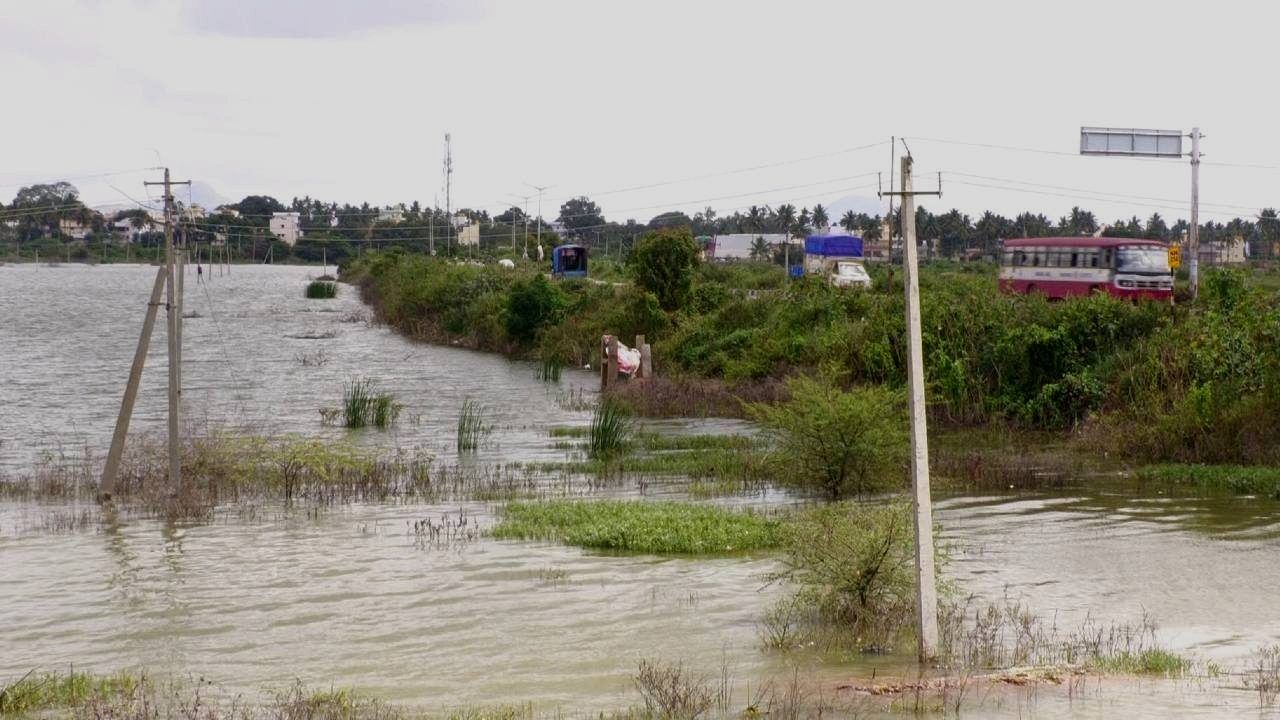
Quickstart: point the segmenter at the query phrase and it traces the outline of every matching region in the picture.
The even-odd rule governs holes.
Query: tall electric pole
[[[543,192],[553,186],[538,186],[526,182],[525,184],[538,191],[538,201],[537,210],[538,214],[537,221],[537,245],[541,249],[541,240],[542,220],[541,213]],[[526,256],[527,258],[527,249]]]
[[[1192,173],[1189,239],[1189,251],[1190,257],[1188,263],[1190,289],[1193,300],[1198,297],[1199,241],[1199,189],[1200,145],[1201,133],[1199,127],[1193,127],[1190,135],[1192,146],[1191,145],[1190,161]]]
[[[181,362],[181,287],[178,253],[174,247],[173,234],[174,197],[172,193],[172,185],[190,185],[189,181],[173,182],[170,178],[169,168],[165,168],[163,182],[145,182],[144,185],[162,185],[164,189],[165,266],[167,275],[166,294],[166,310],[168,353],[168,439],[170,481],[175,490],[179,487],[181,477],[180,464]]]
[[[938,635],[933,532],[928,457],[925,386],[923,368],[921,323],[914,202],[914,195],[941,195],[940,190],[919,192],[913,191],[912,160],[909,153],[901,159],[901,204],[904,281],[908,344],[909,398],[914,527],[916,540],[917,601],[919,634],[918,652],[921,662],[928,662],[937,656]]]
[[[445,133],[445,153],[444,166],[446,197],[446,253],[450,250],[451,246],[450,231],[453,222],[451,208],[451,179],[453,168],[451,149],[451,133]]]

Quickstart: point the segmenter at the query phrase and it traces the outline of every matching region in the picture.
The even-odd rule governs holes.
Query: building
[[[83,240],[92,232],[92,227],[82,224],[79,220],[63,218],[59,220],[59,232],[63,235],[76,240]]]
[[[143,234],[163,231],[163,223],[158,223],[150,218],[139,221],[135,218],[122,218],[113,222],[111,226],[113,233],[120,237],[126,242],[137,243]]]
[[[269,222],[269,229],[278,239],[290,246],[294,246],[302,236],[299,212],[274,212]]]
[[[735,233],[712,236],[705,246],[704,256],[709,260],[725,261],[753,259],[751,255],[752,249],[758,239],[762,239],[768,244],[771,253],[773,247],[782,245],[788,242],[788,236],[784,233]],[[760,259],[770,260],[772,257]]]
[[[479,247],[480,243],[480,224],[471,224],[459,229],[456,236],[456,241],[459,246],[470,246]]]
[[[392,207],[384,208],[379,210],[376,222],[381,223],[387,223],[394,224],[402,222],[404,217],[403,206],[398,207]]]
[[[1202,266],[1240,265],[1246,262],[1248,251],[1247,244],[1240,236],[1225,240],[1217,240],[1202,242],[1199,249],[1199,261]]]

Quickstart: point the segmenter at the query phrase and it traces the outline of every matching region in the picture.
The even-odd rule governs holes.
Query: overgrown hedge
[[[1202,298],[1195,304],[1132,303],[1101,295],[1064,302],[997,293],[993,273],[927,266],[921,276],[923,342],[931,415],[935,421],[963,425],[1003,423],[1042,429],[1093,428],[1096,439],[1119,451],[1169,460],[1255,463],[1280,461],[1280,304],[1275,293],[1249,286],[1240,272],[1210,271],[1204,275]],[[398,253],[372,253],[344,268],[344,279],[358,282],[386,321],[418,336],[578,365],[594,361],[600,334],[647,335],[664,373],[725,380],[739,385],[798,374],[821,374],[841,386],[905,384],[904,305],[900,270],[873,267],[873,289],[834,288],[817,277],[786,283],[780,267],[753,264],[699,266],[682,308],[664,312],[655,296],[630,284],[576,280],[534,284],[532,266],[515,270],[465,265]],[[511,290],[537,287],[533,296],[512,304]],[[539,308],[536,319],[511,317],[516,307]]]

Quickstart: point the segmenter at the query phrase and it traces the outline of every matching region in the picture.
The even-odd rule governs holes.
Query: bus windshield
[[[1122,272],[1148,274],[1168,274],[1170,270],[1168,259],[1168,251],[1162,247],[1147,246],[1143,247],[1122,247],[1118,249],[1117,258],[1117,271]]]

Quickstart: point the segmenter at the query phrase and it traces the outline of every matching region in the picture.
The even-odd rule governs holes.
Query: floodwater
[[[415,521],[466,518],[467,529],[491,525],[495,507],[477,502],[434,506],[360,504],[306,513],[265,506],[243,517],[231,512],[208,524],[174,524],[129,518],[69,532],[26,531],[42,513],[67,510],[63,506],[0,502],[0,683],[35,668],[140,669],[200,676],[232,691],[255,693],[300,679],[314,686],[353,686],[387,699],[431,706],[528,701],[547,711],[594,712],[638,702],[630,678],[640,658],[682,660],[715,676],[727,666],[741,695],[765,678],[786,676],[794,659],[761,650],[756,622],[782,589],[763,585],[762,575],[777,567],[768,555],[713,559],[679,559],[601,554],[550,543],[500,542],[474,536],[432,543],[414,532]],[[1273,599],[1280,590],[1280,511],[1260,500],[1147,497],[1083,483],[1080,490],[942,498],[936,514],[954,558],[947,571],[963,590],[989,600],[1015,598],[1068,632],[1087,620],[1103,624],[1154,618],[1163,644],[1230,670],[1242,670],[1255,647],[1280,641],[1280,614]],[[352,433],[360,444],[423,448],[447,458],[459,409],[468,396],[487,406],[499,429],[482,460],[561,458],[545,432],[553,424],[585,424],[588,415],[564,400],[570,388],[592,389],[592,374],[570,370],[558,387],[536,381],[532,365],[459,349],[412,343],[385,328],[351,320],[368,312],[345,285],[336,301],[304,301],[301,291],[315,268],[235,266],[231,275],[188,284],[185,354],[186,410],[199,425],[337,438],[350,432],[321,425],[317,407],[338,404],[343,382],[357,373],[377,380],[407,406],[396,430]],[[135,266],[0,267],[0,472],[19,473],[45,452],[106,448],[154,269]],[[1002,691],[983,698],[977,717],[1260,717],[1257,696],[1233,680],[1144,681]],[[159,324],[133,430],[164,429],[164,329]],[[871,667],[803,656],[804,672],[830,680],[866,674]],[[874,660],[881,674],[902,669],[903,657]],[[325,349],[324,365],[304,367],[298,356]],[[733,430],[732,423],[698,425]]]

